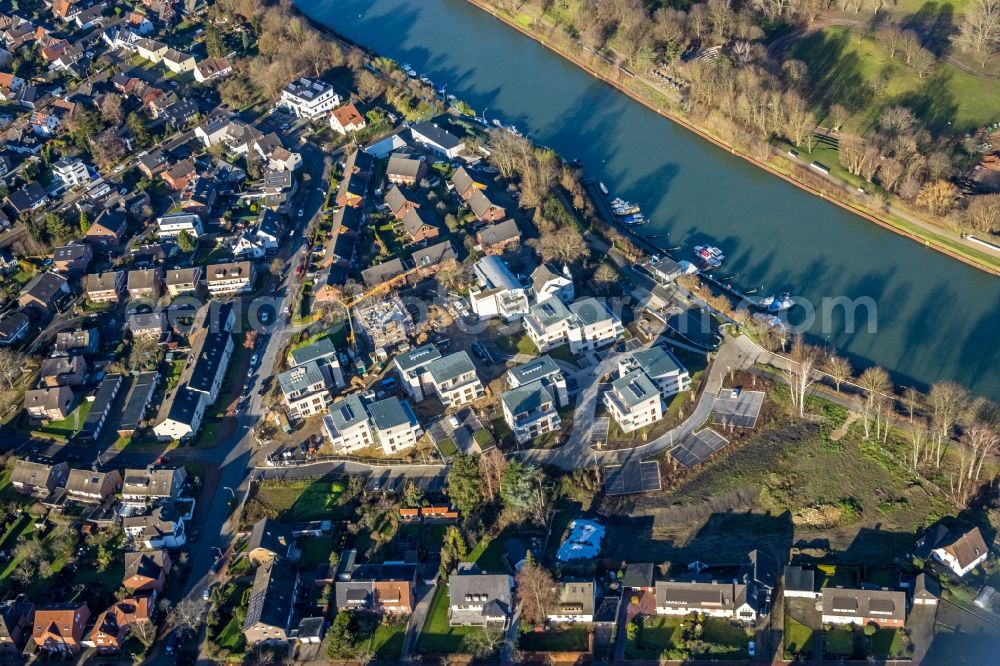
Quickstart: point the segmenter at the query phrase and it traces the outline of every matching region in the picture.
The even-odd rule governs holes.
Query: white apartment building
[[[586,350],[596,349],[612,344],[624,334],[624,327],[619,319],[600,301],[594,298],[585,298],[574,302],[567,306],[557,297],[551,297],[533,306],[524,318],[524,327],[529,337],[542,353],[567,343],[574,354]]]
[[[386,455],[393,455],[414,447],[423,432],[410,404],[395,397],[368,403],[357,394],[353,394],[334,403],[323,418],[324,430],[336,453],[350,453],[372,446],[380,446]]]
[[[433,344],[428,344],[397,355],[394,359],[393,363],[400,376],[403,386],[410,398],[416,402],[420,402],[436,390],[427,369],[427,365],[443,357],[440,352]]]
[[[470,289],[469,297],[472,310],[481,318],[500,317],[508,321],[519,319],[528,312],[529,304],[527,291],[518,281],[499,257],[494,255],[489,255],[476,262],[473,269],[479,285]]]
[[[278,382],[288,411],[289,417],[295,420],[303,419],[326,410],[331,398],[329,387],[332,383],[318,362],[314,360],[295,367],[278,375]]]
[[[334,403],[323,418],[324,429],[327,437],[330,441],[334,452],[340,454],[347,454],[373,446],[374,438],[370,425],[369,416],[361,397],[357,394],[352,394]]]
[[[561,425],[561,420],[556,410],[555,401],[551,392],[540,380],[527,385],[509,390],[501,395],[501,403],[505,421],[521,444],[526,443],[541,435],[558,430]]]
[[[604,396],[604,404],[621,429],[627,433],[652,424],[663,418],[663,411],[661,395],[657,387],[642,370],[634,370],[612,383],[611,388]]]
[[[658,386],[661,396],[665,399],[677,394],[690,388],[691,380],[688,372],[674,356],[666,348],[655,346],[650,348],[637,351],[624,355],[619,358],[618,366],[619,374],[623,376],[634,370],[641,370]]]
[[[422,432],[420,425],[409,404],[393,396],[380,401],[369,404],[368,409],[376,441],[387,455],[391,455],[406,450],[415,446]]]
[[[88,183],[91,179],[89,172],[83,161],[77,158],[65,158],[59,160],[53,164],[53,175],[61,181],[66,188],[70,188],[82,185]]]
[[[253,264],[247,261],[221,264],[213,264],[206,267],[205,276],[207,289],[212,296],[230,295],[250,290],[253,286],[254,274]]]
[[[204,233],[200,216],[183,213],[177,214],[172,214],[157,218],[158,234],[161,238],[176,238],[183,230],[196,239]]]
[[[465,351],[461,351],[440,358],[428,364],[426,368],[435,392],[445,407],[457,407],[468,403],[485,395],[485,389],[476,372],[473,362]]]
[[[513,389],[529,385],[535,382],[539,381],[547,387],[554,398],[557,410],[569,406],[569,397],[566,379],[559,367],[549,355],[543,355],[524,364],[510,368],[507,378],[508,386]]]
[[[278,105],[285,108],[298,117],[314,118],[330,111],[340,105],[341,100],[340,96],[336,94],[331,86],[323,82],[305,77],[303,77],[288,84],[282,91]]]
[[[534,296],[534,300],[539,303],[551,297],[555,297],[566,303],[572,302],[575,298],[575,288],[569,267],[564,265],[561,272],[557,272],[547,264],[541,264],[531,274],[531,286]]]

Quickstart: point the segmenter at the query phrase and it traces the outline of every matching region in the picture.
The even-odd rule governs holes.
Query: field
[[[280,520],[291,523],[336,518],[347,511],[339,501],[345,489],[341,482],[323,478],[286,481],[263,481],[251,501],[263,506]]]
[[[963,132],[994,122],[1000,114],[1000,81],[969,74],[948,63],[942,63],[936,71],[921,79],[900,59],[891,59],[875,38],[863,36],[847,27],[831,27],[808,36],[793,46],[790,55],[808,64],[811,87],[816,92],[817,101],[824,109],[834,103],[841,103],[856,114],[850,123],[862,129],[869,128],[883,108],[900,104],[908,106],[934,131],[943,132],[951,129]],[[871,94],[870,81],[879,76],[885,81],[877,95]]]

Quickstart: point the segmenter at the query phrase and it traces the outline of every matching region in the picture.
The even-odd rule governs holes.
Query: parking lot
[[[450,439],[455,445],[458,451],[465,454],[482,453],[481,448],[475,438],[476,433],[485,429],[479,418],[471,408],[465,408],[451,416],[443,417],[428,426],[427,431],[440,451],[440,442]],[[446,455],[444,450],[441,455]]]

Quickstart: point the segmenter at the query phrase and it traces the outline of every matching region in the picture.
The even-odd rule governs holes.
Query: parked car
[[[204,601],[209,601],[211,598],[211,588],[206,586],[203,590],[202,597]]]

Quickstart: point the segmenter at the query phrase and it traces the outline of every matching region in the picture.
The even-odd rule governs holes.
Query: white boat
[[[703,268],[717,268],[725,261],[725,257],[719,248],[712,246],[703,246],[699,245],[694,247],[695,259],[701,264]]]
[[[507,126],[507,131],[516,136],[521,136],[521,134],[517,128],[516,126],[512,125],[508,127]]]
[[[498,127],[502,127],[502,124],[500,120],[495,118],[491,121],[494,126],[500,128]]]
[[[606,196],[609,194],[609,190],[603,182],[599,182],[599,188],[602,193]]]
[[[767,305],[768,312],[781,312],[792,308],[795,304],[790,294],[786,292],[774,297],[775,296],[769,297],[771,302]]]
[[[428,77],[426,76],[422,76],[418,79],[423,83],[424,83],[428,85],[433,85],[433,84],[432,80]]]

